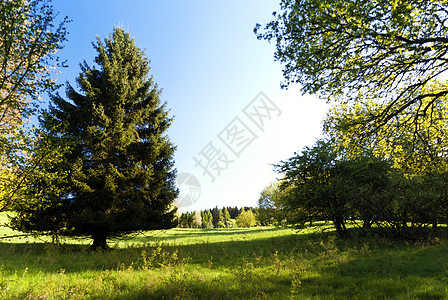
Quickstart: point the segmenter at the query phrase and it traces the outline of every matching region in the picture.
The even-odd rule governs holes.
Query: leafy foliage
[[[284,198],[285,191],[280,188],[282,182],[274,182],[263,189],[259,197],[258,202],[257,219],[261,225],[280,225],[285,218],[285,216],[282,209],[283,207],[282,199]]]
[[[337,106],[328,113],[324,128],[328,134],[332,137],[334,145],[351,156],[355,156],[362,152],[367,147],[373,150],[376,155],[390,158],[394,163],[394,167],[402,170],[410,175],[428,172],[446,172],[448,168],[447,162],[448,156],[447,131],[448,117],[447,97],[443,96],[433,101],[428,98],[422,100],[422,105],[427,106],[431,100],[433,103],[425,114],[420,115],[417,120],[412,117],[419,112],[411,107],[405,110],[399,115],[395,116],[389,124],[378,129],[368,137],[364,136],[364,142],[360,143],[359,136],[363,129],[363,125],[370,116],[381,109],[379,105],[371,102],[352,106],[344,105]],[[428,88],[436,93],[448,87],[445,83],[435,83]]]
[[[347,237],[349,233],[346,226],[349,221],[357,224],[361,221],[364,230],[370,230],[374,224],[377,230],[389,236],[407,239],[425,239],[437,233],[437,225],[447,223],[448,177],[448,172],[441,173],[436,171],[417,174],[411,177],[402,171],[393,168],[390,161],[379,158],[367,152],[357,157],[348,158],[337,155],[328,141],[319,141],[312,147],[306,147],[301,152],[288,160],[280,162],[276,167],[277,172],[284,174],[284,179],[280,189],[289,191],[282,196],[283,210],[289,224],[301,227],[305,222],[315,220],[332,220],[340,237]],[[434,230],[426,230],[431,224]]]
[[[237,216],[236,221],[236,226],[239,227],[248,227],[255,226],[256,224],[256,220],[255,216],[252,211],[253,210],[247,210],[247,211],[243,209],[239,216]]]
[[[40,93],[55,87],[55,82],[50,73],[60,64],[55,52],[62,48],[62,42],[66,40],[66,25],[68,21],[66,17],[54,30],[56,15],[53,11],[49,0],[36,0],[30,1],[17,0],[13,1],[1,1],[0,6],[0,60],[0,103],[1,111],[0,120],[3,130],[8,127],[4,125],[12,125],[20,121],[22,114],[28,115],[32,111],[28,105],[30,99],[39,99]]]
[[[399,0],[395,1],[343,0],[322,1],[316,0],[281,0],[281,13],[274,13],[275,19],[267,24],[262,32],[260,23],[254,29],[258,38],[276,42],[275,58],[285,65],[283,72],[285,80],[284,87],[294,83],[300,83],[304,92],[311,93],[318,93],[324,98],[350,104],[374,101],[380,109],[373,111],[360,124],[364,132],[372,132],[380,127],[391,123],[393,118],[410,109],[415,120],[431,111],[437,99],[448,94],[446,86],[436,92],[427,88],[437,79],[442,79],[448,67],[447,60],[448,29],[447,25],[448,13],[446,1],[424,0]]]
[[[11,209],[13,204],[23,196],[23,190],[27,188],[29,178],[33,173],[38,163],[57,154],[54,150],[36,148],[46,141],[37,141],[26,122],[34,112],[40,98],[41,93],[53,90],[56,86],[55,80],[52,76],[55,72],[57,67],[61,65],[55,53],[61,48],[67,34],[66,27],[68,21],[65,17],[59,24],[55,24],[57,15],[53,11],[50,0],[29,0],[0,1],[0,165],[0,211]]]
[[[398,1],[336,0],[329,1],[307,0],[283,0],[280,4],[281,11],[263,28],[258,23],[254,30],[258,38],[276,42],[275,58],[284,64],[284,87],[300,82],[303,93],[312,93],[337,104],[328,114],[324,129],[332,139],[326,146],[320,142],[292,158],[279,164],[276,170],[286,175],[286,183],[281,186],[290,190],[285,198],[285,210],[289,212],[288,220],[294,224],[301,224],[307,219],[321,218],[333,220],[339,233],[344,232],[344,221],[359,217],[367,228],[374,222],[377,226],[393,230],[393,235],[402,237],[417,236],[416,232],[432,223],[433,227],[446,219],[444,207],[447,198],[443,185],[446,180],[447,167],[446,108],[448,89],[444,73],[448,70],[447,35],[448,8],[446,1],[427,0],[421,1]]]
[[[289,193],[284,202],[286,211],[290,211],[290,217],[288,221],[292,224],[303,225],[306,221],[324,219],[328,219],[333,221],[339,235],[344,236],[346,231],[345,222],[349,215],[347,208],[348,199],[347,195],[349,186],[346,185],[346,181],[344,175],[344,170],[337,163],[337,158],[336,154],[331,147],[330,143],[323,141],[318,141],[315,146],[309,148],[307,147],[300,153],[286,161],[282,161],[276,167],[277,172],[285,174],[284,189],[288,186],[292,186]]]
[[[226,228],[227,228],[231,227],[231,223],[230,219],[231,219],[229,211],[224,207],[222,210],[223,221]]]

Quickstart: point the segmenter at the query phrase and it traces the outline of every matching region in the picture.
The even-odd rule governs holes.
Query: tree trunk
[[[339,238],[347,238],[348,236],[348,235],[344,222],[344,220],[342,219],[336,218],[338,219],[334,220],[334,224],[336,228],[336,232],[337,232]]]
[[[105,233],[96,233],[92,235],[93,241],[93,245],[89,248],[94,251],[99,249],[100,248],[102,250],[108,250],[109,248],[107,245],[107,234]]]
[[[432,233],[435,235],[439,234],[438,233],[438,225],[437,221],[434,221],[432,224]]]
[[[372,226],[372,224],[370,220],[364,220],[363,223],[363,229],[370,229]]]

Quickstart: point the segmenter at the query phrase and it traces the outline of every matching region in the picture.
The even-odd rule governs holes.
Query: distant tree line
[[[225,207],[221,208],[215,207],[216,208],[199,211],[184,212],[179,215],[178,222],[178,226],[182,228],[225,228],[246,227],[250,227],[259,224],[257,220],[258,210],[257,208],[249,207],[244,207],[240,208],[236,207]]]

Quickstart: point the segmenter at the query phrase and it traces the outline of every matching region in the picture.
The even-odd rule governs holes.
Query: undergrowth
[[[318,226],[297,232],[290,229],[272,228],[232,229],[175,229],[163,232],[136,236],[127,241],[111,241],[112,251],[89,252],[85,243],[67,241],[64,245],[57,247],[45,243],[12,241],[0,243],[0,299],[376,299],[380,298],[395,299],[429,299],[446,298],[448,294],[448,248],[445,240],[439,240],[428,243],[412,244],[369,237],[340,240],[323,224],[320,230]]]

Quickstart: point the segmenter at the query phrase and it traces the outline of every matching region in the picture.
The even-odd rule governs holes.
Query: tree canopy
[[[282,209],[289,224],[300,227],[306,222],[312,220],[332,220],[340,237],[347,237],[350,232],[344,224],[350,222],[363,228],[364,232],[371,230],[397,238],[414,239],[425,239],[437,232],[438,224],[445,224],[447,217],[447,188],[448,172],[441,172],[437,170],[418,173],[411,177],[401,170],[393,168],[390,160],[374,156],[371,151],[365,151],[362,155],[346,157],[335,152],[332,144],[327,140],[319,140],[311,147],[307,147],[287,160],[281,162],[275,166],[277,172],[283,174],[281,189],[287,192],[282,195]],[[433,230],[426,229],[432,225]]]
[[[329,142],[320,140],[312,147],[306,147],[299,153],[287,160],[281,162],[275,166],[278,173],[282,173],[285,177],[282,185],[283,189],[291,187],[289,192],[284,201],[285,209],[290,212],[288,223],[295,225],[302,225],[307,221],[324,219],[333,221],[337,231],[340,236],[344,236],[346,231],[345,222],[349,215],[347,209],[348,196],[346,190],[349,188],[346,182],[342,168],[338,165],[337,156]]]
[[[250,209],[246,211],[246,210],[243,209],[240,214],[236,218],[236,226],[239,227],[248,227],[255,226],[256,224],[256,219],[254,213]]]
[[[40,145],[45,144],[45,141],[39,142],[32,135],[26,126],[27,120],[34,112],[42,93],[51,91],[57,86],[53,75],[57,67],[62,65],[56,55],[57,50],[61,49],[67,35],[66,26],[69,20],[65,17],[57,24],[57,14],[53,11],[50,0],[35,0],[31,1],[19,0],[0,2],[0,211],[10,209],[13,202],[22,196],[21,192],[26,186],[27,180],[35,170],[37,162],[56,154],[50,149],[35,149]]]
[[[55,53],[62,48],[62,42],[66,40],[67,30],[66,32],[67,17],[58,24],[54,24],[56,16],[50,4],[52,0],[35,0],[31,1],[19,0],[12,1],[1,1],[0,6],[0,103],[1,110],[0,123],[8,123],[15,111],[20,117],[22,113],[26,113],[27,104],[30,99],[38,99],[42,93],[55,86],[55,80],[50,75],[60,63]]]
[[[127,32],[120,28],[115,28],[111,35],[102,41],[99,37],[94,47],[98,54],[95,59],[96,66],[91,67],[84,61],[77,81],[81,92],[77,92],[71,85],[67,84],[67,100],[56,94],[52,99],[52,107],[41,117],[42,131],[56,141],[67,144],[68,149],[64,154],[64,161],[50,166],[42,166],[53,172],[65,171],[67,179],[56,194],[46,188],[48,184],[55,186],[57,182],[44,183],[44,179],[34,182],[34,194],[40,195],[40,201],[30,202],[28,207],[21,207],[13,223],[19,229],[25,231],[45,231],[60,235],[91,236],[93,240],[93,248],[107,248],[106,238],[134,231],[169,228],[175,226],[172,204],[177,195],[174,181],[176,173],[173,157],[175,147],[165,134],[172,122],[165,105],[160,99],[160,91],[150,75],[149,62],[143,52]]]
[[[369,112],[379,110],[378,103],[362,103],[349,107],[345,105],[336,106],[330,110],[324,123],[324,128],[327,134],[332,137],[335,146],[344,150],[346,154],[356,156],[366,148],[370,148],[378,156],[387,157],[394,163],[394,167],[403,170],[409,175],[432,172],[446,172],[448,168],[448,140],[446,135],[448,128],[448,104],[447,97],[443,96],[436,100],[425,99],[421,102],[425,105],[430,101],[434,101],[431,108],[425,115],[420,115],[417,120],[411,120],[416,111],[407,108],[399,115],[393,117],[387,125],[381,127],[360,142],[359,135],[363,129],[362,120],[368,117]],[[446,84],[438,83],[428,87],[436,92],[446,88]]]
[[[448,7],[446,1],[426,0],[399,0],[395,1],[383,0],[333,0],[329,1],[309,0],[281,0],[281,13],[274,13],[274,19],[263,28],[258,23],[254,30],[259,39],[265,39],[276,43],[275,58],[284,64],[284,87],[294,83],[300,83],[304,93],[318,93],[321,97],[350,105],[372,101],[378,104],[377,109],[369,111],[361,121],[363,133],[373,132],[380,127],[395,121],[394,117],[406,111],[412,111],[412,120],[416,121],[419,117],[430,113],[437,100],[448,94],[447,86],[437,90],[427,88],[439,79],[443,80],[444,74],[448,67]]]
[[[289,192],[289,189],[281,189],[282,181],[278,181],[270,184],[263,189],[260,194],[257,202],[258,206],[257,215],[257,219],[261,225],[280,225],[286,217],[284,213],[283,206],[283,200]]]

